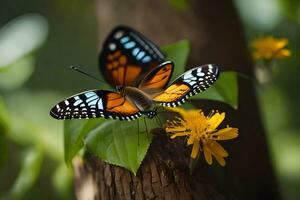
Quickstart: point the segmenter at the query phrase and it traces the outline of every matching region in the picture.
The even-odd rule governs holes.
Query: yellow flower
[[[255,39],[252,43],[252,47],[253,47],[255,51],[254,50],[253,56],[255,60],[259,60],[264,59],[268,60],[275,59],[279,59],[289,57],[291,56],[291,51],[288,49],[284,47],[286,47],[288,43],[288,39],[284,38],[277,39],[272,36],[266,36],[268,37],[263,37]]]
[[[171,134],[172,139],[180,136],[184,136],[188,138],[187,141],[188,146],[193,144],[191,156],[194,160],[198,155],[200,150],[204,152],[204,156],[208,164],[212,165],[212,156],[214,156],[217,161],[221,166],[225,166],[225,159],[228,155],[227,151],[216,141],[221,140],[227,140],[235,138],[238,136],[238,129],[227,126],[227,127],[217,131],[217,127],[221,124],[225,117],[225,113],[213,112],[210,116],[205,116],[201,110],[191,110],[187,111],[181,108],[169,108],[170,111],[176,112],[180,114],[182,118],[177,117],[172,122],[168,121],[166,128],[166,132]]]

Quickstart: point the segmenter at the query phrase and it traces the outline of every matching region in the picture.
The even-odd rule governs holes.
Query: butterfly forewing
[[[141,114],[137,107],[130,102],[123,96],[118,93],[108,91],[104,90],[90,90],[70,97],[54,106],[50,112],[51,116],[57,119],[76,119],[87,118],[85,119],[101,117],[114,119],[125,120],[132,120],[137,118],[141,116]]]
[[[113,86],[136,86],[141,80],[144,74],[148,72],[159,64],[164,60],[164,55],[155,44],[154,44],[144,36],[136,31],[128,27],[122,26],[118,26],[111,32],[104,43],[102,50],[99,56],[99,64],[100,70],[107,81],[109,83]]]
[[[186,72],[179,77],[165,90],[161,93],[154,97],[154,101],[164,106],[169,106],[174,107],[184,103],[186,99],[205,90],[213,84],[217,80],[219,73],[218,66],[211,64],[207,64],[209,65],[205,65],[191,69]]]

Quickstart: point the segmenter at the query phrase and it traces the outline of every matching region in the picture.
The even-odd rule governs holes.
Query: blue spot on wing
[[[88,98],[93,96],[96,95],[94,92],[88,92],[84,94],[86,95],[85,96]]]
[[[146,63],[151,61],[151,57],[149,56],[145,56],[142,60],[143,63]]]
[[[132,55],[135,56],[140,52],[140,48],[134,48],[132,52]]]
[[[76,106],[83,102],[81,99],[80,99],[76,100],[76,102],[72,105]]]
[[[127,43],[123,46],[127,49],[129,49],[134,47],[136,43],[133,41]]]
[[[95,96],[90,97],[85,101],[88,103],[96,99],[96,101],[99,97],[95,95]]]
[[[142,52],[138,53],[137,57],[136,55],[137,60],[140,60],[142,57],[143,59],[143,57],[146,53],[144,51],[140,51]]]
[[[126,36],[122,38],[121,37],[120,42],[123,44],[129,41],[129,37],[127,36]]]
[[[96,104],[98,100],[98,98],[88,103],[88,106],[95,105],[96,105]]]

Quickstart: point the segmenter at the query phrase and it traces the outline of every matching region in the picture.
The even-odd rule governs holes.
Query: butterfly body
[[[99,64],[100,70],[108,83],[117,89],[117,92],[97,89],[83,92],[68,98],[55,105],[50,111],[50,115],[57,119],[71,119],[94,118],[101,117],[128,121],[136,119],[142,116],[146,116],[152,119],[156,114],[156,110],[158,106],[166,106],[173,107],[181,105],[188,98],[207,89],[212,84],[216,81],[219,73],[218,67],[212,64],[200,66],[189,70],[178,77],[168,86],[174,69],[174,64],[170,61],[163,62],[164,58],[164,54],[160,51],[158,47],[141,34],[131,28],[120,26],[112,31],[104,43],[103,48],[99,56]]]
[[[149,95],[145,92],[135,87],[128,86],[123,88],[122,92],[128,100],[132,102],[133,104],[137,106],[137,108],[141,111],[146,111],[153,110],[155,105],[150,95]]]

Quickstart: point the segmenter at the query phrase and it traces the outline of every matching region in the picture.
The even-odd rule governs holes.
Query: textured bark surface
[[[142,166],[138,172],[137,176],[122,168],[104,163],[94,156],[87,154],[84,162],[78,159],[74,161],[76,179],[75,183],[76,194],[78,199],[152,199],[194,199],[193,194],[202,199],[223,199],[222,195],[216,191],[207,183],[201,183],[201,187],[198,187],[199,192],[197,194],[192,192],[194,185],[194,180],[189,176],[190,172],[188,167],[189,163],[189,152],[183,140],[169,140],[162,130],[152,144],[150,149],[146,157],[143,162]]]
[[[239,79],[239,108],[236,112],[224,104],[213,102],[194,102],[197,106],[205,110],[216,109],[227,112],[227,118],[225,124],[229,124],[240,129],[240,135],[238,139],[222,143],[228,151],[230,155],[225,168],[218,167],[216,163],[211,167],[204,162],[202,156],[191,177],[187,170],[188,162],[178,160],[178,158],[189,158],[184,145],[176,145],[165,139],[157,138],[151,146],[150,150],[139,171],[137,177],[132,176],[129,172],[121,168],[108,165],[91,156],[86,157],[86,162],[75,165],[76,171],[76,192],[78,199],[90,199],[80,195],[86,183],[92,182],[93,193],[91,199],[129,199],[133,198],[140,199],[231,199],[280,199],[276,182],[269,156],[267,144],[259,113],[259,108],[256,97],[254,85],[251,81]],[[189,60],[189,66],[195,66],[207,63],[215,63],[222,67],[222,70],[235,70],[251,76],[253,72],[253,68],[249,58],[242,28],[232,1],[228,0],[190,0],[188,9],[178,10],[170,6],[167,0],[123,0],[96,0],[97,5],[96,9],[98,17],[101,42],[114,25],[124,24],[134,27],[159,45],[171,43],[186,38],[190,40],[192,49]]]

